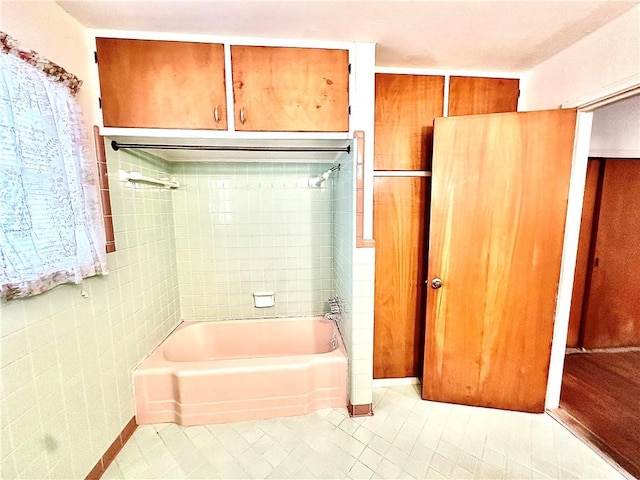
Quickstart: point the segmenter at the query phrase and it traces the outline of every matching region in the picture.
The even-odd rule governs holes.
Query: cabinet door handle
[[[216,105],[214,109],[214,119],[215,123],[219,123],[220,118],[219,113],[219,109],[217,105]]]
[[[240,120],[241,124],[243,124],[244,126],[245,120],[245,116],[244,109],[245,108],[241,107],[239,115]]]

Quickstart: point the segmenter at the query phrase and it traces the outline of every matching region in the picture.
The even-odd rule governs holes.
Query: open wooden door
[[[436,119],[435,125],[429,246],[428,283],[423,391],[424,399],[541,413],[544,407],[562,250],[577,112],[573,110],[547,111],[465,116]]]

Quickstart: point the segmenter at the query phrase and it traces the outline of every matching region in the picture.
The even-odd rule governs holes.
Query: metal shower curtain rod
[[[207,145],[153,144],[129,143],[119,143],[115,140],[111,142],[111,146],[116,152],[120,149],[151,149],[174,150],[220,151],[236,151],[259,152],[345,152],[349,154],[351,150],[351,145],[340,147],[310,147],[284,146],[280,147],[276,146],[221,146]]]

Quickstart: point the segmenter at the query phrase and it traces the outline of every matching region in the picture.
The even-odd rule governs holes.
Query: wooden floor
[[[634,477],[640,478],[640,350],[631,352],[601,353],[577,353],[566,356],[561,395],[560,408],[557,415],[572,428],[577,429],[581,435],[610,457]]]

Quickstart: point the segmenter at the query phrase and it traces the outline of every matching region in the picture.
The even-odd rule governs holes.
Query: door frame
[[[573,160],[570,180],[559,286],[557,298],[545,404],[545,409],[555,409],[559,408],[571,303],[578,244],[586,179],[586,172],[589,153],[593,111],[598,108],[614,102],[640,93],[640,82],[636,78],[631,84],[606,92],[602,92],[590,98],[584,98],[576,104],[563,104],[561,108],[578,108]]]
[[[556,305],[545,405],[545,409],[554,409],[559,407],[564,361],[567,339],[575,270],[586,180],[586,175],[589,152],[593,112],[578,111],[577,115],[573,157],[571,170],[562,254],[559,284]]]

